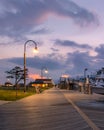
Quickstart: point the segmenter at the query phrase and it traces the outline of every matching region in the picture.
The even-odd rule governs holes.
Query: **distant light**
[[[48,70],[46,68],[45,73],[48,73]]]
[[[68,74],[64,74],[60,77],[65,78],[69,78],[69,75]]]

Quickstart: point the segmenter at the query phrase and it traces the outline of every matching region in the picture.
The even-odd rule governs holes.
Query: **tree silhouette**
[[[6,72],[8,76],[5,77],[7,78],[14,78],[15,82],[15,86],[17,89],[17,84],[22,80],[24,79],[24,69],[23,69],[18,66],[14,67],[14,68],[10,70],[5,72],[5,74]],[[26,69],[26,78],[28,75],[28,69]]]

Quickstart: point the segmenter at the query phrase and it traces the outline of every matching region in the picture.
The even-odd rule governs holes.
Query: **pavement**
[[[93,106],[97,108],[97,107],[102,109],[103,106],[104,108],[104,95],[94,93],[92,94],[86,94],[76,91],[71,90],[67,90],[67,93],[71,95],[68,96],[72,99],[71,100],[78,104],[87,106],[88,108],[88,106],[91,107],[89,106],[93,107]],[[8,101],[0,100],[0,105],[3,105],[11,102],[13,101]],[[61,90],[59,90],[63,92],[65,91]]]
[[[64,92],[63,90],[59,90],[62,91],[62,94],[63,92],[66,98],[73,106],[82,117],[88,124],[93,130],[104,130],[104,124],[103,126],[104,122],[104,95],[94,93],[92,94],[87,94],[81,93],[77,91],[68,90],[66,93],[66,91]]]
[[[104,95],[94,93],[92,94],[85,94],[77,91],[69,90],[68,89],[67,95],[75,104],[81,107],[91,108],[96,109],[104,110]]]
[[[104,95],[94,93],[92,94],[84,94],[80,92],[72,90],[67,90],[69,94],[70,92],[70,98],[75,102],[87,102],[96,101],[96,103],[99,102],[104,102]],[[8,101],[0,100],[0,105],[6,104],[11,102],[13,101]],[[60,89],[60,91],[64,91],[62,90]]]
[[[78,106],[82,108],[88,108],[95,109],[98,110],[96,109],[103,110],[104,110],[104,95],[94,93],[92,94],[85,94],[78,91],[69,90],[65,90],[65,93],[68,97],[69,98]],[[9,104],[7,103],[15,102],[13,101],[8,101],[0,100],[0,105]],[[64,90],[60,90],[60,91],[64,93]]]
[[[62,90],[57,88],[53,88],[48,90],[47,90],[40,94],[38,94],[24,98],[20,100],[11,102],[12,101],[0,101],[0,106],[1,104],[0,111],[0,116],[1,114],[0,123],[0,130],[28,130],[56,130],[71,130],[69,129],[78,130],[104,130],[104,95],[96,94],[94,93],[91,95],[81,93],[81,92],[69,90]]]

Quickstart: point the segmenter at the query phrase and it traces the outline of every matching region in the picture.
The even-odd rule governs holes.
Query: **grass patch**
[[[23,98],[31,95],[36,94],[36,92],[35,88],[31,87],[30,86],[26,92],[24,92],[23,88],[18,90],[15,90],[11,87],[1,87],[0,90],[0,100],[11,101],[15,101]],[[48,88],[41,88],[41,92],[42,92],[47,89],[50,89]]]
[[[0,90],[0,100],[10,101],[14,101],[28,96],[35,94],[35,92],[29,91],[23,92],[25,91],[19,90],[15,91],[17,90]]]

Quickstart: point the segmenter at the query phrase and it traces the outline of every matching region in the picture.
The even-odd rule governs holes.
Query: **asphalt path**
[[[56,88],[54,88],[47,90],[40,94],[35,94],[32,96],[27,97],[18,101],[10,102],[7,103],[0,106],[0,130],[90,130],[94,129],[95,130],[99,130],[99,127],[88,118],[79,107],[74,104],[74,101],[67,95],[70,95],[67,90],[62,90],[62,91]]]

